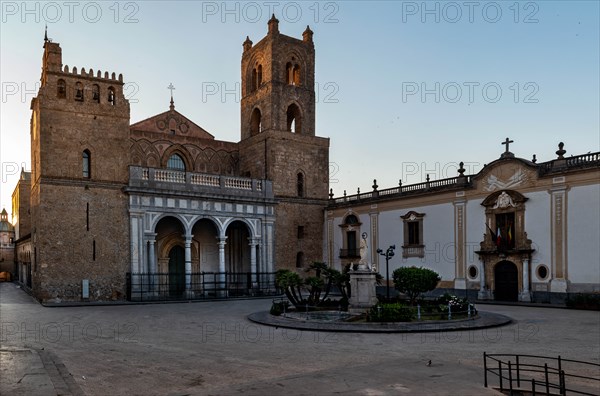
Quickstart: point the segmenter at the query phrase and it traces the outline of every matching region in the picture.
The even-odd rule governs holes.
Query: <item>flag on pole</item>
[[[486,222],[486,226],[489,231],[493,243],[496,244],[496,236],[494,232]]]
[[[500,247],[502,240],[501,231],[499,225],[497,228],[496,243],[497,247]]]
[[[512,240],[512,232],[511,230],[512,228],[510,224],[508,227],[507,237],[508,245],[511,246]]]

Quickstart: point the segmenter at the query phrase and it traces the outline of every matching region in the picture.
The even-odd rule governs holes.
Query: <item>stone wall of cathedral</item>
[[[38,299],[49,302],[91,300],[124,299],[125,271],[129,264],[129,228],[126,195],[121,191],[128,183],[130,158],[129,143],[129,104],[123,95],[122,77],[112,74],[82,70],[62,65],[62,52],[58,43],[46,42],[42,70],[42,83],[37,96],[32,101],[31,147],[32,153],[31,204],[33,263],[32,277],[34,294]],[[83,294],[82,282],[89,279],[89,296]]]
[[[129,239],[128,210],[126,197],[119,187],[110,188],[90,186],[87,188],[77,185],[52,184],[46,183],[41,186],[40,193],[43,198],[36,209],[40,215],[35,218],[35,230],[32,236],[35,252],[33,263],[34,295],[42,301],[50,302],[77,301],[82,299],[82,281],[89,280],[89,299],[94,301],[101,300],[124,300],[126,273],[129,269]],[[51,217],[42,213],[52,213]]]

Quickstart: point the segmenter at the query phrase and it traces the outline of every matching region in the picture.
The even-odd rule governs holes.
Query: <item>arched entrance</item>
[[[518,270],[515,264],[509,261],[501,261],[494,267],[494,294],[495,300],[504,301],[518,301]]]
[[[169,253],[169,296],[178,296],[182,294],[185,289],[185,253],[183,248],[177,245],[172,248]]]
[[[235,273],[248,272],[250,271],[250,255],[251,251],[249,243],[250,232],[247,226],[244,222],[238,220],[232,222],[227,228],[226,232],[227,240],[225,259],[226,259],[226,271]]]
[[[212,220],[204,218],[197,221],[194,225],[192,231],[193,236],[192,263],[192,273],[209,272],[219,272],[219,248],[218,244],[219,238],[219,233],[215,224]],[[195,284],[202,281],[199,279],[193,279],[191,283]]]

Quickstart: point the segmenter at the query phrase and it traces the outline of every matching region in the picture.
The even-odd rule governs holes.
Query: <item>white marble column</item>
[[[532,301],[531,300],[531,294],[529,288],[529,259],[525,257],[522,261],[523,273],[522,272],[523,283],[522,292],[521,292],[519,297],[519,301],[528,302]]]
[[[131,258],[130,267],[131,279],[130,277],[132,298],[138,298],[138,293],[140,289],[140,274],[143,270],[142,252],[144,247],[141,243],[141,232],[140,227],[139,214],[134,212],[130,212],[130,241],[131,245],[130,248]]]
[[[251,278],[252,288],[256,287],[257,281],[257,254],[256,256],[257,240],[254,238],[247,238],[249,239],[250,251],[250,266]]]
[[[193,235],[189,234],[183,236],[185,239],[184,245],[185,251],[184,249],[185,269],[185,286],[186,294],[190,297],[192,293],[191,286],[191,247]]]
[[[219,238],[218,247],[219,245],[219,278],[220,288],[225,288],[226,284],[225,273],[226,269],[225,268],[225,249],[226,241],[227,237]],[[228,294],[224,291],[220,293],[223,298]]]
[[[148,266],[147,264],[149,276],[148,282],[149,280],[149,287],[150,291],[157,291],[157,277],[156,273],[158,272],[157,268],[157,264],[155,250],[155,242],[156,234],[150,234],[148,241]]]
[[[131,266],[130,270],[132,274],[132,278],[141,272],[140,268],[141,266],[141,246],[139,246],[139,226],[138,217],[132,214],[130,218],[130,222],[131,258]]]

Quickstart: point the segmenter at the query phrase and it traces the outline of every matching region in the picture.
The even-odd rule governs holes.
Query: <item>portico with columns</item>
[[[188,298],[211,296],[226,296],[231,289],[245,289],[259,287],[267,274],[274,272],[274,237],[275,211],[270,182],[236,177],[236,183],[224,180],[211,186],[191,185],[179,181],[187,178],[172,177],[170,182],[151,180],[157,177],[156,172],[174,173],[174,171],[158,170],[146,171],[137,167],[132,167],[129,188],[131,244],[131,270],[132,300],[138,295],[161,297]],[[221,184],[230,186],[237,185],[245,188],[223,188]],[[177,189],[186,190],[185,195],[178,197]],[[234,177],[212,176],[217,179]],[[167,178],[162,174],[161,180]]]

